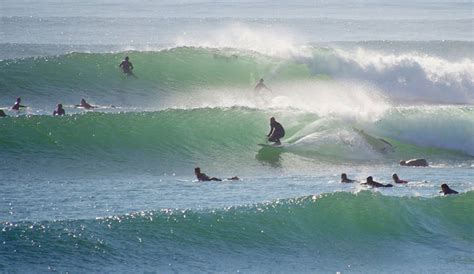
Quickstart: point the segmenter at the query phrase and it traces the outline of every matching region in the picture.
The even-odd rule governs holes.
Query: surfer
[[[452,189],[446,184],[442,184],[441,187],[442,190],[439,192],[442,193],[445,195],[454,194],[458,194],[458,192]]]
[[[93,106],[86,102],[84,98],[82,99],[81,100],[81,101],[79,105],[74,105],[77,107],[84,107],[82,108],[86,109],[96,108],[96,106]]]
[[[124,61],[121,62],[119,66],[121,69],[122,67],[123,73],[124,73],[128,75],[133,75],[133,71],[132,73],[133,68],[134,68],[132,63],[129,61],[129,57],[127,56],[126,56]]]
[[[421,167],[425,167],[429,165],[427,161],[424,159],[411,159],[409,160],[404,160],[400,161],[400,165],[403,166],[408,166]]]
[[[4,111],[0,109],[0,117],[6,117],[7,116]]]
[[[262,91],[260,90],[265,89],[271,91],[272,91],[271,89],[266,86],[263,82],[264,82],[264,79],[262,79],[264,78],[260,79],[256,86],[255,85],[254,91]]]
[[[276,121],[274,117],[271,117],[270,120],[270,124],[271,128],[269,134],[267,134],[268,140],[268,141],[273,142],[274,142],[274,145],[281,145],[280,138],[281,138],[285,136],[285,131],[283,127],[280,123]]]
[[[203,173],[201,173],[201,171],[199,167],[196,167],[194,172],[196,176],[199,181],[222,181],[222,179],[214,177],[210,177]],[[228,180],[239,180],[239,177],[235,176],[233,177],[226,179]]]
[[[375,181],[374,182],[372,176],[370,176],[366,178],[366,183],[362,183],[362,185],[366,185],[374,187],[393,187],[393,185],[389,184],[387,184],[385,185]]]
[[[19,96],[16,100],[15,104],[12,106],[12,110],[19,110],[21,108],[25,108],[28,106],[21,105],[21,99]]]
[[[54,116],[60,116],[65,115],[65,110],[63,108],[62,104],[58,104],[57,107],[57,108],[53,113]]]
[[[341,176],[341,183],[353,183],[357,181],[355,180],[349,179],[345,173],[342,173]]]
[[[396,173],[395,173],[393,174],[392,175],[392,179],[393,179],[395,183],[400,184],[404,184],[408,183],[408,181],[402,180],[401,181]]]

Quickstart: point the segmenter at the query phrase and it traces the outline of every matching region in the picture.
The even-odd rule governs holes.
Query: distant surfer
[[[441,187],[442,190],[439,192],[442,193],[445,195],[454,194],[458,194],[458,192],[452,189],[446,184],[442,184]]]
[[[7,116],[4,111],[0,109],[0,117],[6,117]]]
[[[276,121],[274,117],[271,117],[270,120],[270,124],[271,128],[269,134],[267,134],[268,140],[270,142],[274,142],[274,145],[281,145],[280,138],[284,137],[285,135],[285,131],[283,127],[280,123]]]
[[[134,75],[132,71],[133,69],[134,68],[132,63],[129,61],[129,57],[127,56],[126,55],[125,60],[122,61],[119,66],[122,70],[124,74],[135,76]]]
[[[366,185],[374,187],[393,187],[393,185],[389,184],[387,184],[385,185],[375,181],[374,182],[372,176],[370,176],[366,178],[366,183],[362,183],[362,185]]]
[[[196,176],[199,181],[222,181],[222,179],[214,177],[210,177],[203,173],[201,173],[201,171],[199,167],[196,167],[194,171]],[[240,179],[236,176],[232,177],[227,179],[228,180],[238,180]]]
[[[392,178],[395,183],[400,184],[405,184],[409,182],[405,180],[401,180],[395,172],[393,175],[392,173]]]
[[[264,78],[260,79],[256,86],[255,85],[254,91],[258,91],[256,92],[263,90],[261,89],[265,89],[271,91],[272,91],[271,89],[267,87],[264,83],[264,79],[262,79]]]
[[[81,107],[85,109],[87,109],[98,108],[95,106],[93,106],[86,102],[87,101],[83,98],[82,100],[81,98],[81,101],[79,105],[76,105],[76,107]]]
[[[355,180],[349,179],[345,173],[342,173],[341,176],[341,183],[353,183],[357,181]]]
[[[28,106],[22,105],[21,104],[21,99],[22,98],[18,97],[15,102],[16,103],[12,106],[12,110],[19,110],[21,108],[25,108]]]
[[[425,167],[429,165],[427,161],[424,159],[412,159],[408,160],[404,160],[400,161],[400,165],[403,166],[423,167]]]
[[[53,113],[54,116],[61,116],[65,115],[65,111],[62,105],[63,104],[59,104],[58,103],[57,108]]]

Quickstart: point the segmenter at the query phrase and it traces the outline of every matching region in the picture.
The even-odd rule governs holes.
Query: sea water
[[[0,107],[9,117],[0,118],[0,272],[175,272],[418,273],[472,273],[474,269],[474,61],[471,1],[164,1],[52,1],[3,0],[0,6]],[[282,148],[261,147],[273,115],[287,129]],[[382,183],[392,183],[392,172],[410,183],[389,188],[371,189],[357,183],[340,184],[341,172],[361,182],[369,176]],[[208,175],[223,178],[239,175],[240,181],[197,182],[192,169],[198,166]],[[400,167],[399,160],[424,157],[430,164],[430,168]],[[117,65],[129,55],[136,77],[125,77]],[[439,194],[441,183],[447,183],[461,194],[444,198]],[[53,118],[52,113],[57,103],[64,104],[67,116]],[[75,107],[82,98],[99,107],[90,111]],[[29,107],[17,112],[10,109],[17,96]],[[261,77],[272,90],[255,92],[253,88]]]

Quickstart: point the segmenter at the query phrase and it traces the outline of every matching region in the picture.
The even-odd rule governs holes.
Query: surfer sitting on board
[[[276,121],[274,117],[271,117],[270,120],[270,124],[271,128],[269,134],[267,135],[268,139],[268,141],[273,142],[274,142],[274,145],[281,145],[280,138],[284,137],[285,135],[285,131],[281,124],[280,123]]]
[[[372,176],[369,176],[368,178],[367,176],[366,183],[362,183],[362,185],[366,185],[374,187],[393,187],[393,185],[389,184],[387,184],[385,185],[375,181],[374,182]]]
[[[96,108],[96,106],[93,106],[86,102],[84,98],[82,99],[81,100],[81,101],[79,105],[76,105],[76,107],[84,107],[82,108],[86,109]]]
[[[405,184],[409,182],[404,180],[399,179],[398,175],[395,172],[392,176],[392,180],[393,179],[395,183],[400,184]]]
[[[65,110],[63,108],[62,104],[58,104],[57,107],[57,108],[53,113],[54,116],[60,116],[65,115]]]
[[[341,176],[341,183],[353,183],[357,181],[355,180],[349,179],[345,173],[342,173]]]
[[[254,91],[259,91],[263,89],[267,89],[266,90],[272,91],[271,89],[266,86],[263,82],[264,82],[264,79],[260,79],[256,86],[255,85]]]
[[[201,173],[201,171],[199,167],[196,167],[195,170],[195,174],[198,180],[201,181],[222,181],[222,179],[214,177],[210,177],[203,173]],[[228,180],[238,180],[240,179],[236,176],[232,177],[227,179]]]
[[[12,106],[12,110],[19,110],[20,107],[24,108],[28,107],[20,104],[21,103],[21,99],[19,96],[16,100],[15,104]]]
[[[122,67],[123,73],[124,73],[128,75],[133,75],[133,71],[132,73],[133,68],[133,64],[129,61],[129,57],[127,56],[126,56],[124,61],[121,62],[119,66],[121,69]]]

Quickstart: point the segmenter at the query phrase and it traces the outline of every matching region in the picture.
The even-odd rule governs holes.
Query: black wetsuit
[[[126,60],[125,60],[118,66],[121,67],[124,73],[127,74],[132,74],[133,67],[132,63]]]
[[[12,108],[12,110],[19,110],[20,107],[26,107],[26,106],[19,104],[21,103],[16,102]]]
[[[269,138],[268,140],[272,142],[277,142],[281,141],[279,139],[285,136],[285,131],[281,124],[275,121],[273,122],[271,122],[271,129],[269,134]]]
[[[65,110],[63,108],[59,108],[53,112],[53,115],[57,115],[60,116],[65,115]]]
[[[386,184],[386,185],[379,183],[375,181],[367,181],[366,183],[362,183],[362,185],[366,185],[374,187],[393,187],[393,185],[391,184]]]
[[[210,177],[203,173],[198,173],[200,174],[196,174],[198,180],[201,181],[221,181],[221,179],[213,177]]]

